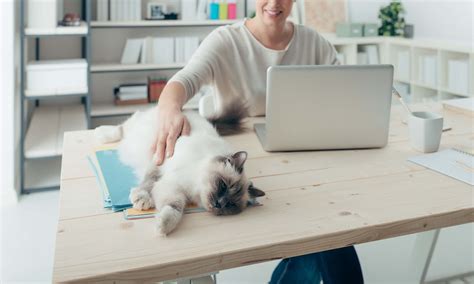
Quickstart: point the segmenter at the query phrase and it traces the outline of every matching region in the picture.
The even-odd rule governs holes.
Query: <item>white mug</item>
[[[410,139],[411,144],[414,149],[425,153],[436,152],[439,148],[443,126],[443,117],[436,113],[420,111],[421,112],[414,112],[410,115],[408,120]]]

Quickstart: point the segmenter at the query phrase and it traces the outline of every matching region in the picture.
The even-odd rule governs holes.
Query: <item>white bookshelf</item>
[[[59,187],[60,183],[61,161],[61,157],[56,157],[54,158],[38,160],[29,160],[25,161],[25,187],[30,190],[41,189],[46,189]]]
[[[82,130],[87,129],[87,120],[85,111],[83,105],[64,105],[62,106],[40,106],[35,109],[32,116],[31,121],[26,134],[25,143],[25,158],[32,159],[46,158],[59,156],[62,154],[63,136],[66,131]]]
[[[33,99],[37,97],[49,97],[75,95],[85,95],[88,93],[88,89],[89,88],[86,87],[82,88],[74,88],[66,89],[44,90],[39,91],[35,90],[25,90],[25,97]]]
[[[167,70],[180,69],[184,67],[185,63],[161,64],[118,64],[120,63],[114,64],[104,64],[93,64],[91,67],[91,73],[110,72],[135,71],[146,71],[163,70]]]
[[[98,117],[117,116],[121,116],[128,115],[132,114],[137,111],[144,111],[154,106],[154,103],[146,104],[128,105],[124,106],[119,106],[112,103],[97,103],[93,105],[91,111],[91,117]]]
[[[202,20],[198,21],[196,20],[192,21],[176,20],[144,20],[140,21],[91,21],[91,28],[122,28],[145,27],[175,27],[198,26],[219,26],[231,24],[238,22],[238,20]]]
[[[326,34],[325,36],[335,47],[338,53],[342,54],[346,64],[357,64],[357,51],[364,45],[377,45],[379,52],[379,62],[386,64],[392,64],[395,70],[394,77],[394,84],[403,84],[410,92],[409,94],[411,102],[421,102],[474,96],[474,49],[468,45],[455,42],[430,40],[426,39],[409,39],[392,37],[340,38],[332,34]],[[449,86],[449,60],[456,60],[468,63],[467,84],[463,84],[464,91],[455,90]],[[435,73],[430,78],[435,80],[425,80],[421,62],[427,56],[433,58],[435,62],[434,66],[431,71]],[[402,58],[407,61],[403,63]]]
[[[55,28],[26,28],[25,31],[25,35],[28,36],[37,36],[60,35],[87,35],[88,33],[88,28],[87,23],[83,21],[84,22],[81,22],[80,26],[59,26]]]

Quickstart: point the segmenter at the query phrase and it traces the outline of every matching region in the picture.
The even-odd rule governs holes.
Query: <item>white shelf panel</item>
[[[25,97],[35,97],[39,96],[44,97],[52,97],[56,96],[73,95],[84,94],[84,95],[88,93],[88,88],[86,87],[82,87],[84,88],[61,89],[47,90],[25,90]]]
[[[323,33],[322,35],[330,42],[334,45],[345,45],[356,44],[360,45],[367,44],[379,44],[384,43],[385,39],[385,37],[338,37],[334,34],[330,33]]]
[[[112,103],[107,104],[93,104],[91,110],[91,117],[117,116],[124,115],[129,115],[139,110],[144,111],[156,105],[155,103],[145,104],[130,105],[122,106],[118,106]]]
[[[81,26],[73,27],[59,26],[55,28],[49,29],[51,28],[26,28],[25,31],[25,35],[30,36],[35,36],[56,35],[86,35],[88,32],[88,28],[86,23],[85,22],[81,22]]]
[[[156,105],[155,103],[146,104],[142,104],[122,106],[118,106],[112,103],[107,104],[106,102],[101,104],[93,104],[91,111],[91,117],[100,117],[113,116],[128,115],[132,114],[137,111],[144,111]],[[199,98],[198,100],[196,95],[195,97],[188,102],[188,103],[183,106],[183,110],[187,110],[198,109]]]
[[[438,89],[442,92],[450,93],[455,95],[460,96],[470,97],[471,95],[467,93],[460,92],[453,90],[448,89],[450,88],[440,88]]]
[[[58,156],[62,154],[63,136],[65,131],[83,130],[87,128],[87,120],[84,108],[82,105],[72,105],[68,106],[41,106],[35,109],[25,139],[25,158],[30,159],[50,157]]]
[[[174,63],[170,64],[95,64],[91,65],[91,72],[110,72],[131,71],[138,71],[157,70],[161,70],[180,69],[184,67],[186,63]]]
[[[144,21],[91,21],[91,28],[107,28],[130,27],[168,27],[191,26],[217,26],[233,24],[241,20],[203,20],[199,21],[195,20],[194,21],[172,20],[152,20],[148,21],[142,20]]]
[[[423,83],[421,82],[413,81],[410,83],[416,86],[425,88],[435,90],[439,89],[436,87],[438,86],[434,86]]]
[[[406,79],[405,79],[394,77],[394,81],[397,81],[403,83],[409,84],[411,83],[410,80]]]
[[[25,189],[32,190],[42,188],[46,188],[60,186],[61,161],[61,157],[56,158],[37,160],[33,160],[25,161]]]

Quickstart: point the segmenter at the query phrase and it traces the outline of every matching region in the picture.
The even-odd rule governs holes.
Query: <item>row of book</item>
[[[97,21],[140,21],[142,18],[142,0],[96,0],[97,8]]]
[[[181,19],[184,20],[200,20],[209,19],[216,20],[237,19],[237,11],[238,7],[237,0],[181,0],[181,12],[182,10]]]
[[[184,63],[188,61],[199,46],[199,37],[156,37],[158,38],[146,37],[148,38],[127,39],[122,55],[121,62],[123,64],[135,64],[139,63],[144,64],[161,64]]]
[[[167,82],[167,78],[152,78],[148,78],[148,83],[122,84],[115,88],[114,87],[115,105],[121,105],[145,104],[158,101],[161,94]]]

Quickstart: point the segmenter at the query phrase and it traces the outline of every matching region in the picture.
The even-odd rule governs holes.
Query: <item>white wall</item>
[[[405,19],[407,23],[414,24],[416,38],[429,38],[441,40],[445,40],[458,41],[467,44],[472,44],[474,31],[473,25],[474,9],[474,0],[401,0],[406,11],[406,15]],[[390,0],[348,0],[349,15],[349,19],[354,22],[372,22],[381,23],[377,17],[379,8],[388,4]]]
[[[15,160],[15,155],[18,149],[18,140],[17,131],[15,131],[16,122],[14,109],[17,101],[14,95],[16,90],[15,83],[15,77],[14,53],[14,48],[16,40],[15,35],[15,21],[14,17],[15,11],[15,4],[14,0],[0,1],[0,94],[2,101],[0,105],[1,109],[0,114],[0,123],[1,127],[0,132],[0,187],[2,202],[13,202],[16,198],[15,186],[17,181],[14,170],[18,164]]]

